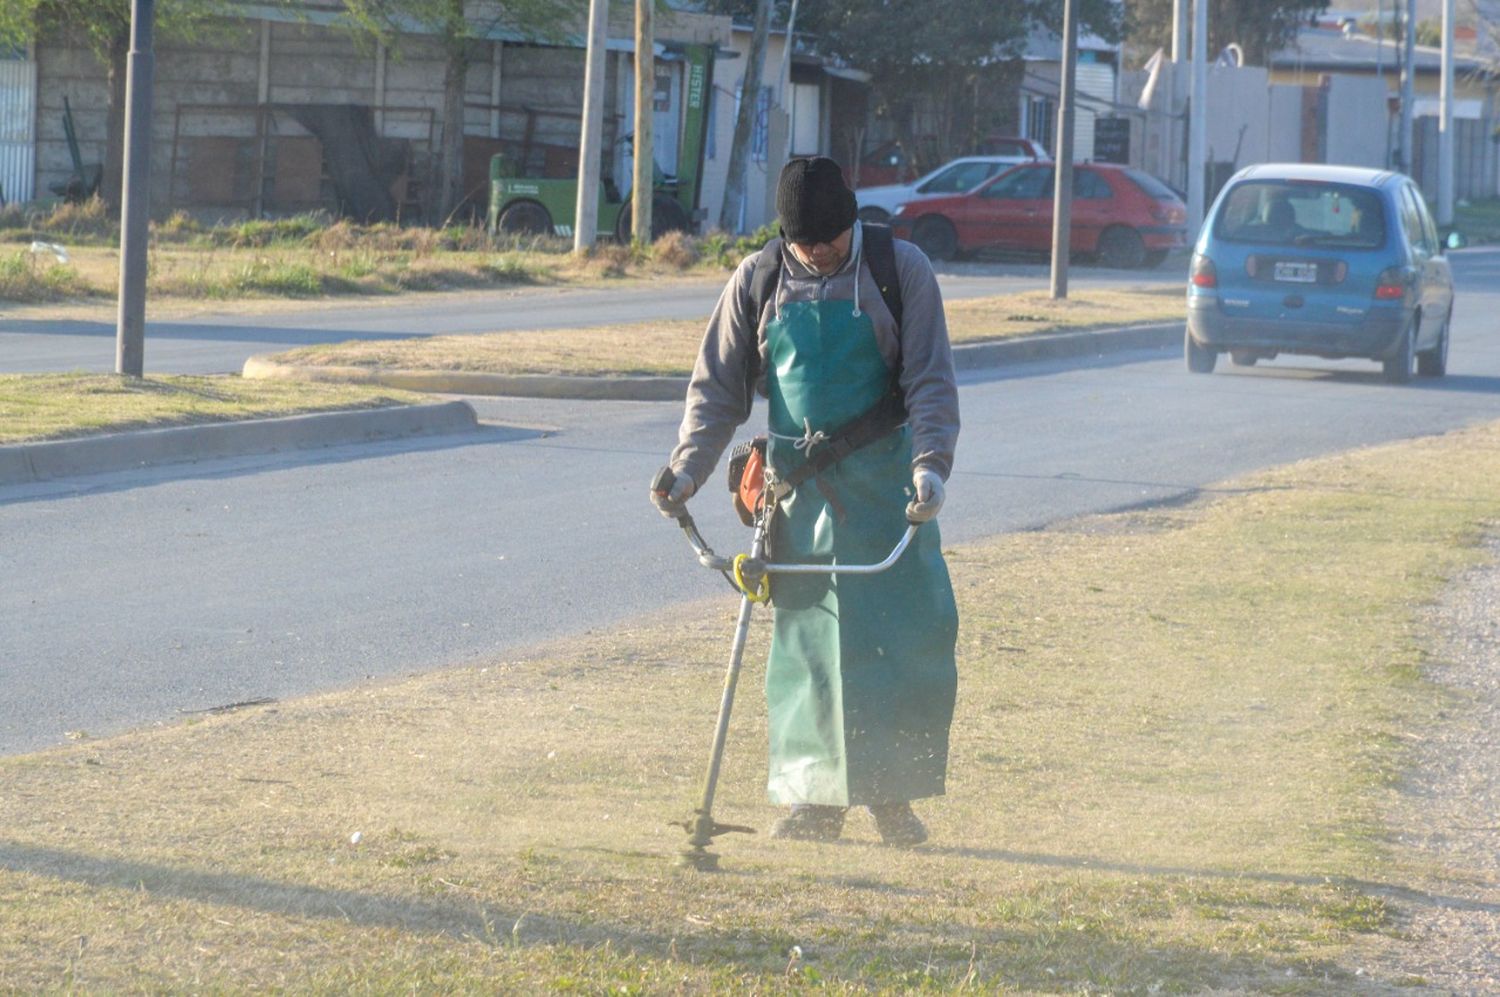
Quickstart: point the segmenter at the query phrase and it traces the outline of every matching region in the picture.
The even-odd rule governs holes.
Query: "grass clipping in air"
[[[295,365],[488,372],[501,374],[628,375],[686,376],[691,371],[706,327],[706,319],[653,321],[583,328],[520,331],[473,335],[451,335],[392,340],[361,340],[299,348],[269,357],[277,362]],[[1180,287],[1141,289],[1094,289],[1075,292],[1071,298],[1053,301],[1044,290],[949,302],[945,307],[952,343],[967,344],[1026,335],[1182,319],[1183,307]]]
[[[732,596],[538,650],[534,655],[0,760],[0,990],[308,989],[316,991],[643,992],[960,988],[1057,992],[1197,992],[1213,988],[1335,993],[1381,983],[1340,960],[1393,932],[1384,896],[1420,876],[1383,836],[1380,805],[1402,763],[1398,745],[1430,716],[1438,696],[1420,677],[1415,611],[1473,559],[1480,530],[1500,516],[1500,426],[1294,465],[1225,486],[1187,506],[1086,519],[955,550],[949,559],[961,608],[960,687],[947,798],[921,804],[933,843],[912,853],[878,846],[867,814],[855,813],[838,845],[773,842],[763,834],[719,839],[725,872],[707,875],[673,867],[685,835],[666,821],[690,815],[710,737],[733,620]],[[763,803],[765,719],[759,688],[767,618],[758,615],[719,794],[718,819],[767,828],[775,813]]]

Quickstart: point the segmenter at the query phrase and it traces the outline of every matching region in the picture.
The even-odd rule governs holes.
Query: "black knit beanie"
[[[779,176],[776,203],[783,238],[789,241],[806,244],[830,242],[855,222],[857,214],[856,197],[845,183],[838,163],[829,157],[810,157],[789,160]]]

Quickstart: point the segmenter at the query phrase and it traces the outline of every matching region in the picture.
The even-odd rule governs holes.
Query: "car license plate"
[[[1317,279],[1317,264],[1301,262],[1276,262],[1273,268],[1273,278],[1278,281],[1305,283],[1315,283]]]

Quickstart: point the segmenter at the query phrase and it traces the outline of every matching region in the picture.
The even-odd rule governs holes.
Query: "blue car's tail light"
[[[1374,292],[1374,297],[1378,300],[1401,300],[1406,293],[1407,277],[1405,270],[1400,267],[1388,267],[1378,275]]]
[[[1190,269],[1190,281],[1193,286],[1204,288],[1212,288],[1217,287],[1217,276],[1215,267],[1211,259],[1201,254],[1195,254],[1192,259]]]

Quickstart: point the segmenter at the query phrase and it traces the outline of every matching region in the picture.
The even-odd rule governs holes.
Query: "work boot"
[[[846,808],[835,806],[807,804],[798,804],[793,806],[790,814],[777,820],[773,825],[769,834],[771,838],[816,841],[833,841],[839,838],[845,818]]]
[[[871,805],[870,809],[884,844],[896,847],[909,848],[925,842],[928,836],[926,828],[913,811],[908,802]]]

